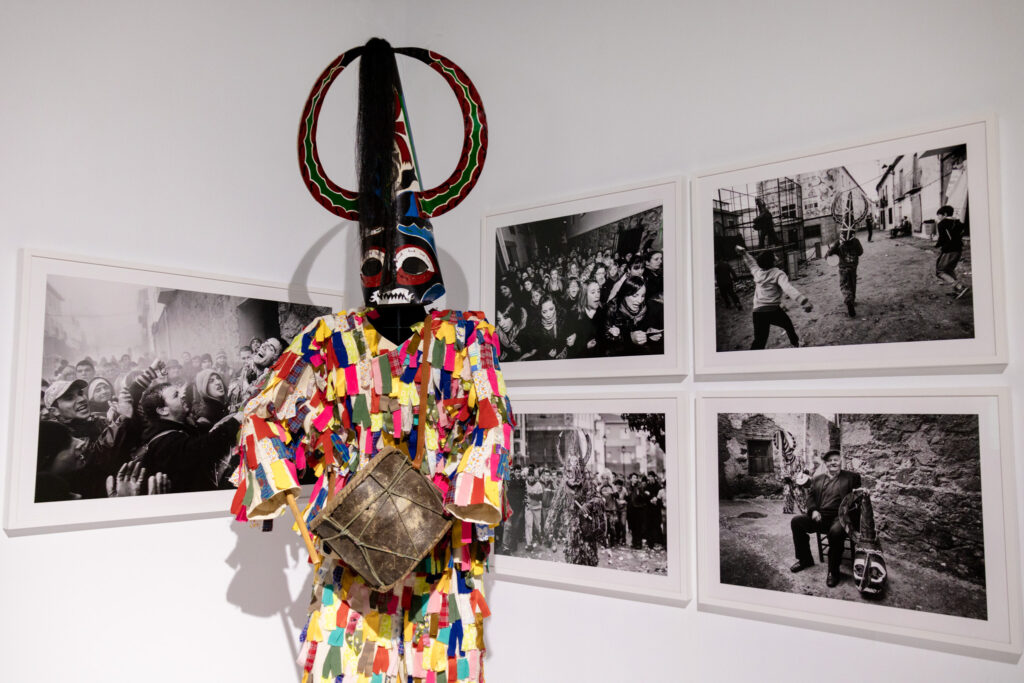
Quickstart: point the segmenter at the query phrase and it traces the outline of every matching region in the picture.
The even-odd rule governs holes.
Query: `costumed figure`
[[[854,581],[861,594],[866,597],[880,597],[884,595],[887,578],[887,569],[881,545],[876,535],[873,509],[869,492],[861,487],[846,496],[840,505],[839,518],[846,532],[851,538],[855,547],[853,562]]]
[[[606,535],[604,501],[599,490],[596,478],[590,467],[592,456],[592,443],[590,437],[580,428],[559,432],[557,450],[564,477],[552,500],[551,526],[554,533],[560,534],[564,541],[564,555],[566,562],[577,565],[598,566],[598,544]]]
[[[361,278],[367,308],[325,316],[312,321],[283,352],[259,393],[247,402],[240,437],[238,487],[231,509],[239,520],[268,520],[291,508],[314,565],[312,597],[299,656],[304,682],[483,681],[483,621],[489,614],[481,580],[496,528],[506,514],[504,490],[513,419],[498,361],[499,337],[481,313],[434,310],[444,293],[429,218],[451,209],[465,197],[479,175],[486,145],[485,120],[477,91],[460,68],[442,56],[419,48],[391,48],[384,40],[377,39],[341,55],[323,72],[306,103],[299,135],[300,164],[306,184],[316,199],[338,216],[359,221],[362,245]],[[466,134],[461,161],[452,176],[438,188],[421,191],[394,52],[417,58],[442,75],[455,91],[463,112]],[[392,490],[367,498],[362,508],[388,548],[360,547],[365,564],[339,559],[351,538],[344,522],[325,520],[397,459],[425,487],[443,508],[447,531],[421,555],[411,557],[411,570],[390,582],[377,580],[388,563],[377,557],[387,549],[392,559],[406,554],[406,521],[417,516],[412,499]],[[336,186],[324,173],[315,146],[317,118],[327,88],[357,56],[360,60],[359,193]],[[308,508],[300,512],[294,502],[300,472],[309,467],[318,477]],[[320,538],[308,533],[309,528],[334,530]]]
[[[810,480],[809,473],[802,458],[797,457],[795,451],[796,441],[790,432],[779,429],[773,437],[773,444],[776,452],[781,453],[781,475],[783,483],[783,514],[794,514],[794,508],[803,514],[806,510],[806,504],[807,486]]]
[[[849,190],[836,194],[832,206],[832,217],[841,226],[839,240],[832,244],[826,253],[826,261],[833,265],[838,265],[839,273],[839,285],[849,317],[855,317],[857,270],[860,256],[864,253],[863,247],[856,236],[857,225],[867,217],[869,207],[863,192],[856,190]]]

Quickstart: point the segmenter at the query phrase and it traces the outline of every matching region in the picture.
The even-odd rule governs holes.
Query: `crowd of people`
[[[500,361],[517,361],[655,354],[664,353],[664,261],[662,251],[648,248],[636,253],[614,253],[610,250],[586,250],[575,248],[563,255],[537,259],[525,265],[510,265],[497,283],[496,302],[496,322],[501,345]]]
[[[664,549],[666,544],[665,481],[663,474],[633,472],[625,478],[604,469],[598,476],[596,490],[600,500],[593,508],[601,511],[601,518],[592,521],[588,528],[596,529],[597,543],[603,548]],[[558,487],[563,485],[561,472],[547,467],[513,464],[506,487],[509,503],[514,512],[512,519],[499,530],[498,546],[503,553],[513,555],[545,547],[554,549],[566,543],[565,530],[556,526],[553,508]]]
[[[50,378],[42,378],[39,435],[37,453],[36,502],[210,490],[233,487],[227,480],[232,471],[232,454],[240,422],[239,413],[245,401],[259,389],[284,347],[278,338],[254,339],[239,348],[233,364],[225,352],[194,354],[184,351],[179,359],[124,355],[96,360],[86,356],[74,364],[57,358]]]

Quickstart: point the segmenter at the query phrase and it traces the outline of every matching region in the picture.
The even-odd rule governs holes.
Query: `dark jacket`
[[[161,472],[167,474],[170,480],[170,490],[174,493],[213,490],[217,488],[217,464],[228,457],[229,451],[237,438],[239,423],[234,419],[225,421],[207,433],[202,433],[193,426],[166,420],[160,420],[150,424],[143,435],[143,443],[147,445],[144,452],[138,455],[149,476]]]
[[[827,474],[823,473],[812,478],[810,482],[807,503],[807,516],[816,511],[822,512],[821,508],[824,486],[828,479]],[[857,473],[841,470],[837,475],[839,483],[840,500],[854,490],[861,487],[861,475]],[[838,510],[838,501],[835,510],[827,510],[827,514],[835,514]]]

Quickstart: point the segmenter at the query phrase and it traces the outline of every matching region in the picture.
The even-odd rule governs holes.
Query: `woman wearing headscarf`
[[[226,403],[227,385],[222,376],[211,368],[198,371],[194,384],[194,397],[192,403],[192,414],[196,423],[200,428],[207,429],[222,419],[228,413]]]
[[[114,391],[113,386],[110,381],[102,377],[95,377],[89,383],[87,390],[87,397],[89,404],[89,409],[91,413],[100,415],[106,417],[110,408],[110,402],[114,397]]]
[[[612,355],[632,355],[661,354],[664,348],[664,321],[662,307],[656,302],[646,300],[646,283],[642,277],[630,276],[622,284],[615,298],[608,302],[608,309],[604,329],[604,338]]]

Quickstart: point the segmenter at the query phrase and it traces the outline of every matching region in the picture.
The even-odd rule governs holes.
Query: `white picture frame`
[[[11,431],[8,441],[6,505],[4,511],[4,528],[12,534],[60,531],[147,522],[204,518],[227,514],[233,492],[224,490],[114,498],[94,498],[35,503],[36,461],[40,416],[39,396],[44,360],[44,329],[47,319],[48,279],[54,277],[100,281],[102,286],[110,284],[154,288],[328,307],[336,311],[344,305],[341,292],[285,285],[151,265],[145,265],[31,249],[22,249],[19,264],[19,305],[16,330],[14,375],[11,404]]]
[[[815,629],[1003,661],[1016,661],[1022,652],[1021,593],[1014,465],[1009,392],[1006,388],[951,389],[916,389],[906,390],[703,392],[697,395],[696,437],[698,577],[697,602],[700,610]],[[871,436],[885,433],[881,428],[865,433],[863,419],[922,416],[941,420],[977,416],[981,511],[973,513],[982,523],[984,580],[977,614],[925,611],[923,593],[943,594],[933,574],[922,573],[915,587],[911,572],[900,573],[899,557],[907,565],[913,557],[907,546],[885,540],[896,535],[892,518],[878,529],[883,552],[888,551],[890,591],[901,591],[906,605],[862,597],[843,564],[840,588],[825,588],[823,566],[806,569],[812,590],[801,593],[789,566],[794,559],[792,531],[775,529],[778,556],[767,571],[781,582],[753,588],[749,578],[723,583],[723,566],[735,578],[735,567],[748,566],[735,559],[741,541],[754,521],[720,511],[720,477],[724,475],[732,452],[720,420],[752,415],[778,418],[793,414],[846,417],[849,431],[838,431],[845,469],[865,469],[864,487],[882,498],[887,489],[880,487],[884,476],[889,495],[915,495],[885,474],[869,482],[867,459],[854,460],[882,441]],[[887,503],[874,499],[874,520],[897,514],[891,496]],[[950,585],[960,585],[952,566],[942,565],[941,578]],[[909,514],[929,515],[920,502]],[[732,548],[726,555],[733,567],[723,564],[722,547]],[[757,530],[758,538],[768,538],[767,532]],[[912,440],[918,435],[908,432],[902,436]],[[754,497],[747,503],[766,505]],[[782,506],[782,500],[770,500],[771,505]],[[779,588],[792,580],[789,591]]]
[[[1008,360],[1006,330],[998,150],[996,120],[991,115],[840,147],[836,146],[786,158],[704,172],[694,177],[691,186],[694,290],[694,375],[701,380],[753,379],[800,375],[808,377],[965,372],[1002,372]],[[811,197],[820,174],[835,171],[861,184],[847,168],[860,169],[877,162],[881,177],[870,176],[878,202],[870,205],[873,217],[898,221],[901,214],[913,219],[913,235],[890,240],[886,226],[876,226],[875,248],[895,253],[900,242],[923,249],[935,232],[935,204],[945,200],[969,211],[970,289],[956,305],[969,320],[962,325],[936,328],[935,337],[914,341],[900,340],[927,335],[927,316],[906,317],[926,297],[940,314],[947,300],[932,263],[938,254],[923,253],[913,267],[893,266],[877,277],[892,277],[892,286],[857,294],[855,327],[845,327],[847,314],[834,265],[826,265],[824,257],[834,229],[824,206],[829,196]],[[734,239],[743,231],[748,247],[758,247],[757,231],[749,230],[751,207],[738,208],[746,195],[772,190],[795,178],[800,189],[799,211],[800,230],[783,231],[799,236],[797,258],[820,265],[806,267],[815,288],[818,275],[835,280],[809,298],[815,310],[803,313],[797,302],[784,297],[783,306],[793,316],[801,347],[790,348],[782,331],[773,327],[776,348],[752,350],[751,292],[744,291],[740,298],[741,312],[735,315],[716,288],[715,263],[732,253],[721,238]],[[939,150],[964,149],[962,168],[946,169]],[[858,289],[870,288],[873,283],[864,261],[875,256],[867,252],[861,259]],[[908,292],[903,314],[893,303],[902,289]],[[730,266],[739,278],[750,275],[740,260]],[[834,195],[844,182],[826,183]],[[799,289],[804,285],[800,277],[792,282]],[[884,327],[878,332],[878,318],[884,318]],[[930,178],[934,165],[939,178]],[[864,242],[864,223],[858,236]]]
[[[494,323],[498,264],[497,236],[509,228],[536,225],[561,218],[580,216],[581,235],[616,222],[653,207],[661,207],[662,226],[664,338],[663,352],[646,355],[626,355],[501,362],[504,377],[511,382],[527,380],[581,380],[602,378],[622,381],[635,377],[666,378],[682,378],[688,373],[690,352],[689,313],[689,296],[685,289],[689,281],[689,260],[684,253],[687,243],[687,214],[681,176],[579,195],[573,197],[490,212],[483,218],[481,285],[482,308]]]
[[[691,598],[689,495],[691,491],[689,457],[691,401],[687,395],[669,390],[640,394],[615,391],[601,391],[602,398],[593,398],[588,395],[532,392],[521,389],[512,401],[516,416],[567,414],[594,417],[603,413],[620,414],[627,406],[630,413],[665,415],[665,549],[665,574],[616,569],[609,566],[584,566],[568,563],[560,545],[554,559],[546,560],[512,555],[499,544],[492,555],[491,570],[496,579],[667,605],[685,606]],[[511,464],[522,463],[521,438],[518,434],[513,447]],[[504,534],[513,532],[510,519],[504,526]],[[629,552],[623,539],[620,554]],[[525,510],[515,510],[514,515],[523,515]]]

